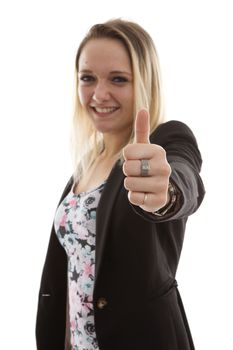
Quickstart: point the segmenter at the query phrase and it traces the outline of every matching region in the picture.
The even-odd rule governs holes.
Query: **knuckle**
[[[161,146],[159,146],[159,150],[160,154],[164,156],[165,154],[166,156],[166,152],[165,149]]]
[[[161,175],[162,175],[167,178],[168,177],[170,177],[171,173],[171,169],[170,165],[166,162],[166,163],[162,165],[160,171],[161,169]]]
[[[170,176],[172,171],[171,167],[167,162],[168,174],[169,178]]]
[[[161,155],[161,156],[165,156],[166,154],[166,153],[165,149],[161,146],[156,144],[155,146],[154,144],[157,153]]]
[[[164,148],[159,145],[155,144],[151,146],[155,147],[154,148],[154,156],[158,162],[159,159],[161,161],[165,159],[166,159],[166,152]]]
[[[153,147],[154,151],[157,152],[157,151],[160,146],[156,144],[150,144],[151,148]]]
[[[170,176],[171,174],[171,168],[169,164],[167,163],[164,168],[165,175]]]

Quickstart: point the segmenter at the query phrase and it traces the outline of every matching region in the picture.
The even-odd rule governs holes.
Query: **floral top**
[[[68,257],[68,276],[69,298],[70,334],[71,350],[89,350],[98,349],[98,345],[95,330],[94,322],[93,299],[94,276],[95,266],[95,248],[96,212],[99,200],[105,184],[105,182],[98,187],[90,191],[78,194],[74,194],[74,184],[71,190],[58,207],[55,215],[54,224],[56,233],[61,244],[64,248]]]

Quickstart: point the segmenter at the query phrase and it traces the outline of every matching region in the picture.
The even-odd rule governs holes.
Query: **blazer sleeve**
[[[149,221],[158,222],[162,222],[170,220],[175,220],[187,217],[195,212],[199,207],[204,197],[205,191],[203,183],[200,174],[202,163],[202,159],[195,136],[189,127],[185,124],[179,121],[169,121],[158,126],[156,130],[152,134],[150,138],[151,143],[157,144],[161,146],[165,149],[168,162],[170,164],[172,172],[171,173],[170,180],[174,183],[178,190],[178,197],[175,205],[172,211],[161,217],[145,211],[139,207],[131,204],[135,211]]]

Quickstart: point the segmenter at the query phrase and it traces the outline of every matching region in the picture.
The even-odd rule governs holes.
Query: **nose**
[[[98,81],[95,86],[95,88],[93,94],[92,99],[97,102],[101,102],[109,100],[110,96],[110,92],[107,83],[103,81]]]

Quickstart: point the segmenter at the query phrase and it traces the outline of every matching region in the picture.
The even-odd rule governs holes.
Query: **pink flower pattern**
[[[95,234],[96,212],[99,201],[105,182],[97,188],[91,191],[81,193],[77,195],[73,192],[74,185],[69,193],[61,203],[57,209],[54,221],[54,225],[57,236],[61,244],[64,248],[68,257],[68,276],[70,321],[69,319],[71,337],[70,342],[71,346],[71,350],[99,350],[95,331],[94,320],[93,297],[95,262]]]

